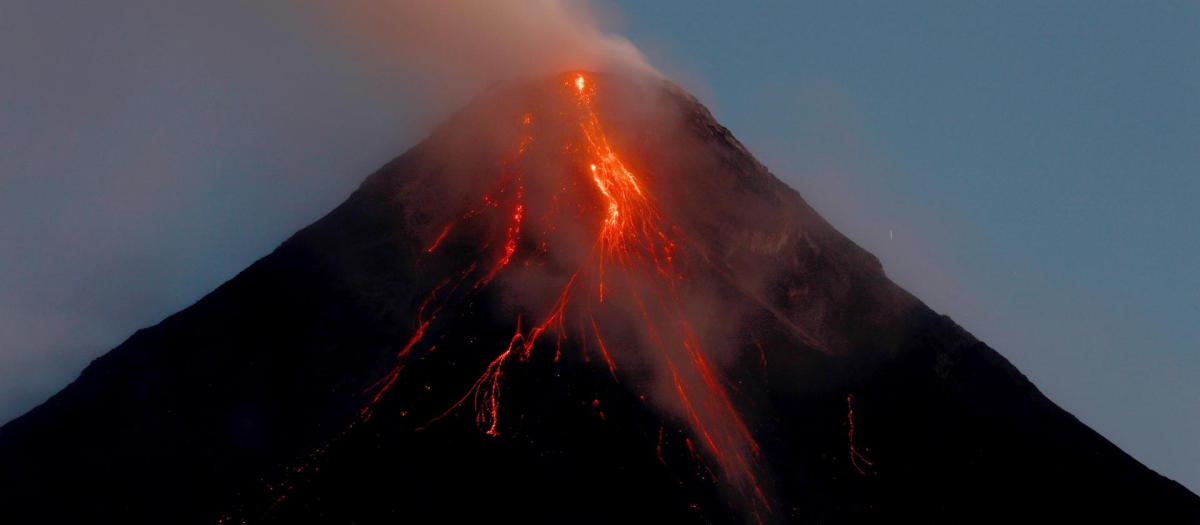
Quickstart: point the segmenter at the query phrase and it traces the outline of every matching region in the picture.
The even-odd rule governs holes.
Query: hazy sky
[[[1200,4],[1192,2],[1003,2],[869,3],[656,1],[599,3],[600,12],[666,72],[696,93],[754,154],[842,231],[881,258],[889,276],[1005,354],[1052,399],[1150,467],[1200,492],[1200,276],[1200,31]],[[345,198],[369,172],[412,145],[469,93],[428,99],[426,79],[379,71],[380,62],[342,44],[322,22],[282,2],[121,0],[109,2],[0,0],[0,273],[0,422],[18,416],[69,382],[91,360],[142,328],[195,301]]]

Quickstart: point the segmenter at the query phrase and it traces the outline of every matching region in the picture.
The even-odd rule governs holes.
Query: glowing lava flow
[[[851,392],[847,398],[848,411],[847,418],[849,425],[848,438],[849,442],[850,456],[853,465],[861,474],[866,475],[867,473],[860,465],[860,461],[869,467],[873,467],[874,463],[863,456],[857,449],[854,442],[854,432],[853,409],[853,395]]]
[[[753,513],[772,510],[756,476],[759,447],[722,384],[725,380],[703,351],[699,339],[685,316],[676,287],[685,277],[675,267],[687,240],[675,226],[665,219],[644,184],[614,150],[591,103],[596,90],[587,77],[579,73],[566,81],[563,89],[573,97],[575,112],[564,114],[578,129],[580,140],[567,145],[566,151],[578,153],[577,162],[598,193],[601,215],[598,231],[582,264],[571,274],[547,313],[535,325],[517,321],[514,335],[459,401],[425,425],[432,424],[465,405],[474,407],[476,423],[490,435],[497,435],[504,368],[510,358],[529,359],[540,337],[553,332],[559,350],[564,339],[570,338],[564,322],[568,316],[580,319],[579,341],[586,349],[587,339],[594,337],[606,365],[615,381],[619,374],[591,305],[613,299],[613,293],[627,292],[624,298],[644,323],[639,326],[664,371],[697,443],[720,467],[721,477],[750,500]],[[520,141],[516,154],[504,163],[505,171],[497,188],[506,195],[504,202],[485,196],[483,206],[442,227],[425,253],[435,252],[459,224],[479,217],[485,209],[506,207],[507,234],[498,258],[470,288],[472,294],[485,288],[521,254],[522,239],[528,240],[533,226],[524,224],[530,216],[523,194],[522,174],[514,167],[534,139],[527,133]],[[456,291],[478,269],[476,264],[439,283],[420,306],[413,335],[397,355],[395,368],[370,389],[376,391],[361,414],[365,421],[399,377],[407,354],[427,336],[429,327]],[[532,115],[525,114],[520,125],[529,127]],[[657,452],[661,458],[661,436]]]

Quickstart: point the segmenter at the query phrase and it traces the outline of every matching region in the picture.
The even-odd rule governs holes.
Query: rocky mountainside
[[[0,428],[0,511],[10,522],[287,523],[468,522],[487,519],[530,522],[780,523],[1090,521],[1200,523],[1200,497],[1143,466],[1049,400],[1001,355],[891,282],[876,258],[833,229],[796,192],[772,176],[694,98],[662,80],[579,72],[493,86],[417,145],[370,176],[346,202],[192,306],[135,335],[90,365],[76,381],[38,408]]]

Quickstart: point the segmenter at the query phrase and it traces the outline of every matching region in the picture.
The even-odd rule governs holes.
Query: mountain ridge
[[[477,468],[445,451],[516,467],[524,459],[562,452],[565,466],[538,467],[608,495],[613,519],[640,507],[664,520],[717,522],[753,520],[741,495],[708,478],[726,478],[702,453],[686,453],[695,434],[672,408],[638,401],[630,388],[607,385],[599,358],[547,362],[534,356],[510,366],[542,371],[505,384],[510,396],[530,402],[511,412],[521,422],[485,439],[465,413],[416,433],[406,413],[425,410],[431,418],[464,393],[472,378],[457,361],[487,364],[487,355],[456,357],[451,364],[428,348],[410,368],[430,373],[407,379],[377,407],[379,417],[354,429],[365,391],[388,371],[399,346],[410,339],[425,290],[420,265],[437,233],[491,179],[474,179],[503,167],[506,126],[528,104],[559,109],[557,78],[493,87],[446,121],[426,139],[369,176],[348,200],[195,304],[136,334],[91,364],[68,388],[0,429],[0,463],[17,466],[0,475],[0,511],[32,516],[34,510],[90,519],[206,521],[237,515],[250,521],[303,522],[344,515],[355,490],[371,492],[363,478],[388,487],[357,519],[374,522],[397,511],[387,496],[420,506],[420,498],[395,496],[416,490],[416,480],[381,477],[370,463],[378,460],[436,478],[436,466],[391,451],[415,444],[463,470]],[[708,336],[712,341],[755,341],[760,357],[747,344],[716,356],[764,453],[766,492],[775,492],[755,517],[764,521],[849,522],[920,517],[939,522],[961,521],[969,510],[990,509],[975,521],[1027,516],[1044,506],[1048,518],[1150,517],[1180,522],[1200,515],[1200,502],[1184,488],[1149,470],[1049,400],[1004,357],[888,280],[878,260],[836,231],[792,189],[771,175],[700,103],[677,87],[589,73],[588,79],[605,87],[595,98],[616,149],[658,178],[647,179],[664,209],[696,244],[697,278],[713,289],[695,292],[720,304],[710,320],[743,319]],[[499,315],[519,307],[502,292],[484,290],[467,310],[485,313],[477,338],[502,343],[512,337],[514,322]],[[501,224],[481,223],[449,236],[426,268],[470,264],[475,233],[504,230]],[[578,511],[588,499],[550,486],[533,474],[510,474],[563,500],[533,513],[544,521],[589,521]],[[455,492],[448,479],[410,516],[432,517],[463,498],[485,499],[500,507],[521,491],[497,488],[503,495]],[[331,451],[311,462],[335,473],[297,481],[279,471],[327,444]],[[653,367],[617,360],[630,385],[655,399]],[[645,492],[662,498],[656,503],[612,485],[627,482],[635,471]],[[610,436],[620,453],[603,454],[581,429]],[[571,393],[558,402],[531,394],[549,383]],[[553,447],[524,449],[515,437],[537,440],[556,435]],[[270,512],[263,511],[277,490],[296,495]],[[581,483],[579,464],[597,470],[599,481]],[[917,486],[938,488],[958,502],[934,499]],[[1024,480],[1021,469],[1040,465],[1042,479]],[[552,378],[560,364],[574,374],[575,382]],[[156,495],[135,506],[126,499],[129,492]],[[445,379],[448,386],[414,384],[422,377]],[[876,465],[863,473],[854,453]],[[1079,485],[1050,498],[1058,483]],[[692,473],[679,473],[689,461],[704,465]],[[845,423],[857,424],[857,436],[846,436]],[[430,434],[458,446],[432,444]],[[469,326],[450,320],[450,333]],[[463,508],[458,517],[485,517]],[[983,449],[962,442],[980,438]],[[83,440],[90,428],[98,443]]]

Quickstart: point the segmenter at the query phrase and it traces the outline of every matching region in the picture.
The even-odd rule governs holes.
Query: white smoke
[[[496,81],[534,75],[549,75],[576,69],[617,72],[655,73],[638,49],[628,40],[604,29],[612,23],[594,3],[581,0],[431,0],[420,1],[376,0],[341,1],[327,0],[304,0],[316,15],[354,46],[363,46],[368,56],[389,72],[405,75],[405,82],[441,94],[475,93],[483,86]]]

